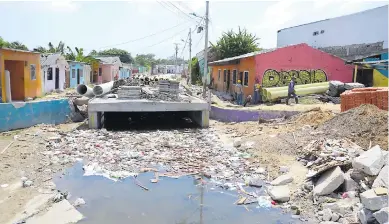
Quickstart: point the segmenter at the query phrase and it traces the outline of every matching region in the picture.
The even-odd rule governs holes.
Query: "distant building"
[[[286,28],[279,30],[277,36],[277,47],[282,47],[296,44],[305,43],[313,47],[321,48],[320,47],[340,46],[356,44],[383,42],[383,48],[388,48],[388,5],[380,7],[356,13],[339,17],[328,19]]]
[[[205,65],[204,54],[204,50],[203,50],[196,54],[196,57],[198,60],[200,72],[201,78],[202,76],[202,81],[204,81],[204,69]],[[211,48],[210,46],[207,53],[208,53],[207,57],[208,63],[214,61],[216,59],[216,55],[212,53]],[[207,84],[211,83],[210,82],[210,77],[206,77],[208,78],[207,81],[208,81]],[[208,66],[208,74],[210,70]]]
[[[119,57],[116,56],[112,57],[106,57],[103,56],[99,57],[94,57],[100,61],[100,70],[101,72],[99,78],[101,77],[101,79],[102,80],[98,80],[99,83],[103,82],[102,83],[113,81],[119,78],[120,68],[121,67],[123,67],[122,63]]]
[[[23,101],[27,98],[34,98],[42,95],[42,81],[40,59],[40,55],[39,53],[21,50],[2,48],[0,46],[0,93],[1,91],[0,97],[2,102],[13,101]],[[10,75],[10,85],[8,88],[6,85],[6,73]]]
[[[351,82],[353,79],[354,66],[350,65],[346,65],[345,60],[309,46],[306,44],[299,44],[281,48],[273,49],[267,49],[238,56],[215,61],[210,63],[212,78],[214,79],[213,86],[216,90],[232,93],[234,93],[236,84],[240,79],[243,86],[244,96],[253,95],[254,91],[254,84],[258,83],[263,87],[276,87],[287,86],[293,76],[296,77],[297,84],[306,84],[324,82],[331,80],[336,80],[344,82]]]
[[[65,77],[66,71],[69,71],[69,65],[64,56],[59,53],[54,54],[41,54],[41,59],[40,57],[41,65],[42,87],[44,93],[50,92],[54,90],[58,90],[63,91],[65,87]]]
[[[153,73],[156,74],[181,74],[187,72],[188,68],[188,65],[186,64],[182,64],[180,65],[156,65],[154,69],[153,68]]]

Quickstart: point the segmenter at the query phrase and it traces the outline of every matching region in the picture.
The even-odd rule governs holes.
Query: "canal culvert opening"
[[[108,130],[116,131],[125,130],[167,130],[174,129],[197,128],[201,127],[193,120],[193,112],[187,111],[175,111],[173,112],[107,112],[103,113],[103,121],[104,127]]]

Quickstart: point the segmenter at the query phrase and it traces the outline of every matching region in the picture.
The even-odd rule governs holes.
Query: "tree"
[[[248,33],[246,29],[242,29],[239,27],[237,33],[232,30],[223,33],[221,38],[217,42],[216,44],[211,43],[212,50],[216,53],[217,60],[226,58],[233,57],[252,52],[260,50],[257,42],[259,39],[254,34]]]
[[[49,41],[48,48],[42,47],[44,46],[39,46],[33,49],[33,51],[39,52],[42,53],[62,53],[60,54],[64,55],[66,54],[65,49],[65,43],[61,41],[60,41],[57,47],[53,47],[55,46],[50,42]]]
[[[191,63],[191,81],[192,83],[190,84],[201,84],[202,81],[200,73],[200,69],[197,57],[193,57]]]
[[[85,56],[84,55],[84,50],[83,48],[79,48],[75,47],[75,51],[74,51],[68,46],[67,45],[68,52],[65,56],[66,59],[69,60],[81,62],[84,62],[90,64],[95,61],[97,61],[91,55]]]
[[[24,50],[28,50],[27,46],[18,41],[9,42],[4,40],[4,39],[0,37],[0,47],[4,47],[13,49]]]
[[[92,53],[97,53],[97,56],[117,56],[120,58],[121,62],[126,63],[133,63],[134,61],[134,60],[129,52],[125,50],[114,48],[111,49],[100,51],[98,53],[95,51]]]

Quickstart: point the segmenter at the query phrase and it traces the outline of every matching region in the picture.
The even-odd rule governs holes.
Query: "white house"
[[[91,83],[92,70],[90,65],[89,64],[85,64],[84,67],[83,72],[84,80],[84,84],[86,85]]]
[[[58,90],[62,91],[64,90],[65,78],[65,72],[69,69],[69,65],[66,60],[65,57],[59,54],[52,54],[46,55],[42,54],[41,57],[41,63],[42,89],[43,93],[45,93],[50,92],[54,90]]]
[[[388,5],[356,13],[339,17],[318,21],[300,25],[279,30],[277,34],[277,47],[281,47],[303,43],[305,43],[313,47],[321,48],[323,47],[338,46],[342,46],[356,44],[362,44],[383,42],[383,48],[388,48]]]

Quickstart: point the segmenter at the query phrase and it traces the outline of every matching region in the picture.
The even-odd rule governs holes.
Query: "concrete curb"
[[[287,117],[295,115],[301,112],[299,111],[283,111],[261,110],[239,110],[227,108],[223,108],[212,105],[211,108],[210,114],[210,118],[216,120],[224,122],[237,122],[254,121],[258,121],[259,119],[260,118],[266,120],[281,118],[285,116]]]

